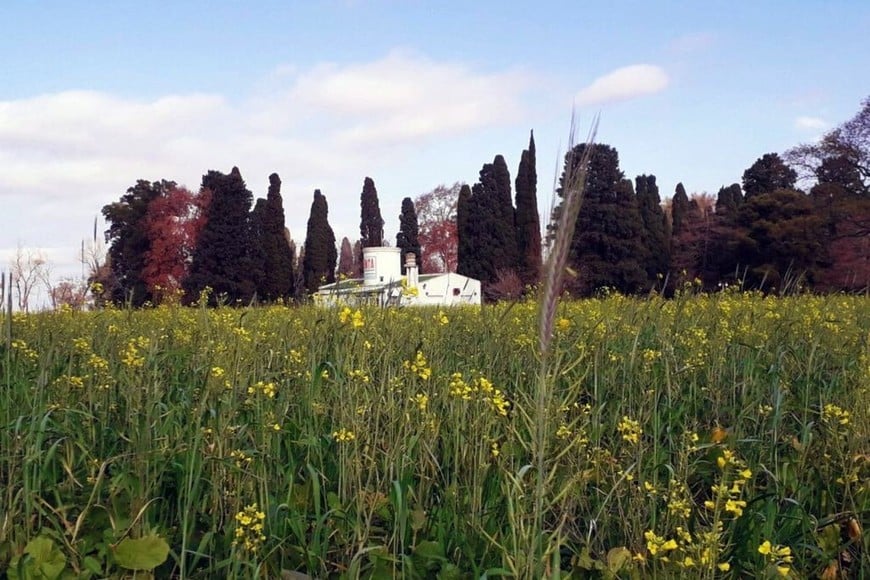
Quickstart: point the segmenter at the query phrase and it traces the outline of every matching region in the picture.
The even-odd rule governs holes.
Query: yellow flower
[[[342,428],[332,433],[334,440],[340,443],[349,442],[355,440],[356,436],[353,432],[344,428]]]
[[[782,577],[788,577],[790,572],[790,568],[787,566],[777,566],[776,569],[778,574]]]
[[[726,562],[722,562],[717,565],[717,567],[720,571],[725,572],[729,571],[730,569],[730,563]]]
[[[771,553],[772,549],[771,541],[766,540],[758,547],[758,552],[763,555],[767,555]]]
[[[637,444],[643,432],[639,422],[630,418],[627,416],[623,416],[617,427],[618,432],[622,435],[622,439],[633,444]]]

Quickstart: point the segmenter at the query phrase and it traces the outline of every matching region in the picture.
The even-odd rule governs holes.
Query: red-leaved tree
[[[456,272],[458,242],[456,217],[457,205],[461,183],[457,182],[450,186],[440,185],[432,190],[417,197],[414,202],[418,223],[418,237],[422,254],[422,271],[429,273],[440,272]]]
[[[194,250],[200,233],[207,219],[207,208],[211,199],[211,192],[205,188],[196,194],[181,186],[170,189],[163,195],[152,200],[148,207],[145,223],[145,227],[151,244],[146,256],[143,271],[143,278],[155,298],[161,301],[166,298],[180,294],[183,282],[188,273]]]

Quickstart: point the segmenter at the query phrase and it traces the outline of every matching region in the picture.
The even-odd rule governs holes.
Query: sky
[[[401,200],[456,181],[474,184],[481,166],[502,153],[514,177],[531,129],[535,131],[539,208],[546,217],[574,111],[579,134],[584,137],[595,115],[601,116],[597,140],[617,148],[625,177],[654,173],[664,198],[682,181],[688,192],[716,193],[721,186],[740,181],[743,171],[762,155],[812,141],[856,113],[870,89],[870,2],[861,1],[547,1],[525,2],[393,0],[178,0],[173,2],[5,0],[0,4],[0,271],[17,248],[38,249],[51,263],[53,277],[78,276],[81,242],[92,238],[95,217],[139,179],[170,179],[196,191],[206,171],[239,169],[254,197],[265,197],[270,173],[281,175],[287,227],[301,246],[315,188],[325,193],[335,237],[359,238],[360,195],[366,175],[375,180],[387,238],[394,245]]]

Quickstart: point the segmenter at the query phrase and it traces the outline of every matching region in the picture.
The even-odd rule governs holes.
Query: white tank
[[[401,251],[399,248],[387,247],[369,247],[363,249],[363,258],[364,286],[395,282],[401,281]]]

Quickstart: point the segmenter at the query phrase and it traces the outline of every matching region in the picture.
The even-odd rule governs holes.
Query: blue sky
[[[503,153],[513,173],[533,128],[538,150],[539,204],[544,214],[574,105],[582,135],[597,112],[602,113],[598,140],[616,146],[626,177],[653,172],[665,197],[682,181],[689,192],[710,191],[739,180],[744,169],[762,154],[810,141],[857,112],[870,87],[870,3],[860,1],[666,2],[431,2],[420,0],[77,2],[7,0],[0,5],[0,261],[20,246],[43,249],[58,276],[79,272],[74,258],[102,205],[114,201],[138,179],[172,179],[195,189],[206,170],[239,167],[254,196],[264,196],[271,171],[281,174],[288,228],[301,244],[314,188],[320,188],[329,200],[331,222],[339,238],[358,236],[359,197],[364,177],[372,176],[378,188],[387,236],[394,241],[401,199],[456,181],[474,182],[482,164]]]

